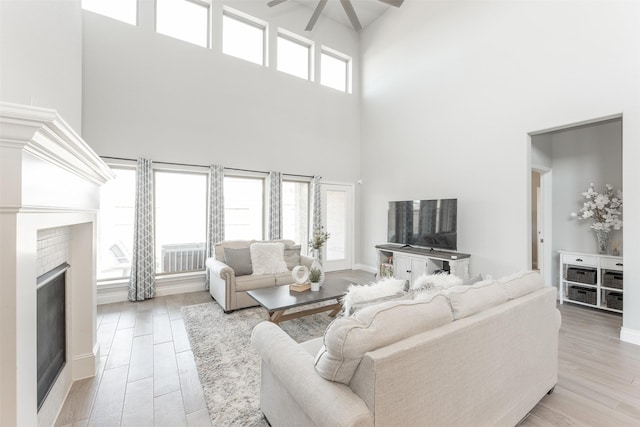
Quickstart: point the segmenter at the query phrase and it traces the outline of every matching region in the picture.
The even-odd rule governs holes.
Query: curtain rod
[[[163,164],[167,165],[180,166],[195,167],[210,168],[206,165],[191,164],[170,162],[154,161],[152,159],[152,163]],[[225,170],[244,172],[257,173],[262,173],[267,174],[269,172],[246,169],[234,168],[228,167],[224,167]],[[120,157],[100,156],[103,159],[117,160],[128,161],[136,162],[136,159],[124,158]],[[293,174],[283,173],[283,175],[298,177],[309,178],[313,178],[313,176],[297,174]]]

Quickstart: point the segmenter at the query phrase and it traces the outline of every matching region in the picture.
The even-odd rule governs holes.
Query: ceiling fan
[[[343,8],[353,27],[357,31],[362,31],[362,26],[352,5],[351,0],[339,0]],[[318,4],[315,9],[304,31],[311,31],[315,25],[320,15],[327,4],[328,0],[319,0]],[[400,7],[404,0],[377,0],[379,1],[396,7]],[[271,0],[266,4],[270,7],[278,5],[288,0]]]

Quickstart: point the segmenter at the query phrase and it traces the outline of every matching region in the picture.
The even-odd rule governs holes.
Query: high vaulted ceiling
[[[351,0],[355,11],[364,29],[390,8],[392,7],[379,0]],[[351,28],[351,24],[342,6],[338,0],[329,0],[322,13],[322,18],[329,18]],[[317,5],[319,0],[292,0],[310,9],[309,15],[310,17]]]

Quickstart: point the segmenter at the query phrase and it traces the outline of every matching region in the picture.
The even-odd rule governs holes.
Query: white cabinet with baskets
[[[615,312],[622,313],[623,305],[623,258],[618,256],[587,254],[571,252],[559,251],[560,255],[560,304],[565,301]]]

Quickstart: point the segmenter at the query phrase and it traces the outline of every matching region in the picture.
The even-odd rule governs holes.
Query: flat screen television
[[[393,243],[412,246],[455,251],[457,247],[457,199],[436,199],[432,200],[389,201],[388,214],[388,243]]]

